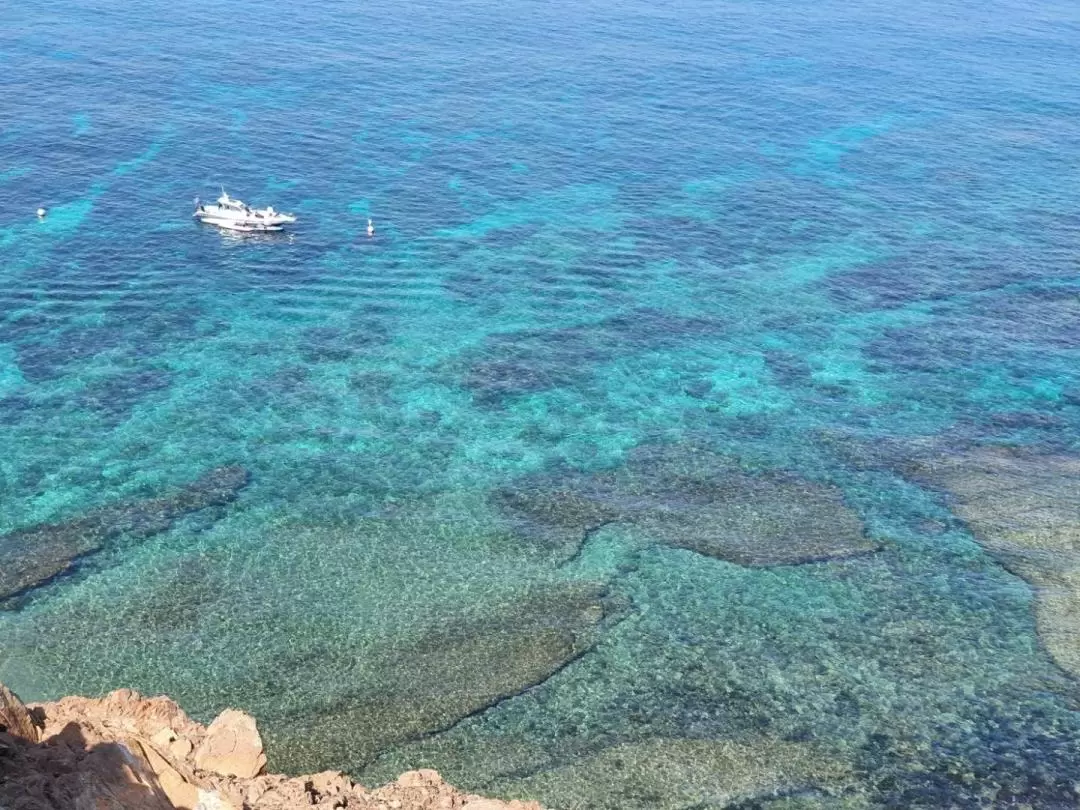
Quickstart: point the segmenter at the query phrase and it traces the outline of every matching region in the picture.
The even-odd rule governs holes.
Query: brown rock
[[[401,774],[397,780],[397,784],[403,787],[415,787],[438,786],[442,781],[441,777],[438,772],[432,769],[422,769],[418,770],[410,771]]]
[[[44,736],[48,737],[58,733],[69,724],[74,723],[83,726],[85,731],[95,735],[101,740],[114,740],[127,735],[134,735],[151,740],[164,729],[168,728],[177,735],[197,744],[205,733],[203,727],[191,720],[175,702],[164,696],[145,698],[133,690],[121,688],[102,698],[66,697],[56,702],[30,707],[42,710],[45,718]]]
[[[38,707],[47,719],[41,743],[0,731],[0,808],[7,810],[265,810],[388,810],[541,810],[537,804],[483,803],[479,797],[459,793],[431,769],[407,773],[399,780],[370,793],[337,770],[291,778],[278,775],[258,775],[266,761],[254,719],[240,711],[226,710],[206,729],[190,720],[176,704],[165,697],[145,698],[130,690],[119,690],[102,699],[68,698]],[[0,684],[0,706],[14,718],[32,717],[19,700]],[[196,741],[196,752],[192,755],[192,740]]]
[[[0,683],[0,731],[4,732],[31,742],[36,742],[39,738],[39,730],[32,720],[29,712],[18,696]]]
[[[165,726],[151,738],[151,742],[160,750],[167,753],[172,759],[182,761],[186,759],[193,749],[193,745],[189,739],[177,734],[171,727]]]
[[[370,796],[372,803],[358,805],[365,808],[391,808],[395,810],[456,810],[460,808],[471,810],[542,810],[539,804],[532,802],[504,802],[471,795],[463,795],[442,779],[438,772],[430,769],[405,772],[395,781],[372,792]]]
[[[288,779],[275,775],[260,776],[252,780],[237,780],[247,786],[243,806],[252,810],[299,810],[313,807],[330,809],[347,807],[356,810],[374,810],[375,805],[365,803],[366,791],[361,787],[353,784],[347,776],[338,772],[329,771],[318,774]]]
[[[0,807],[17,810],[178,810],[161,788],[157,778],[138,747],[130,748],[120,743],[86,743],[79,725],[71,724],[64,732],[36,745],[19,738],[7,737],[14,744],[0,762]],[[194,810],[194,804],[185,810]]]
[[[134,741],[127,747],[132,748],[138,747],[138,752],[145,760],[157,778],[162,791],[176,808],[185,808],[192,810],[199,804],[199,789],[183,775],[150,744],[139,741]]]
[[[242,711],[227,708],[211,724],[202,743],[195,752],[194,765],[199,769],[225,775],[251,779],[262,772],[266,762],[262,741],[253,718]]]
[[[310,777],[308,790],[321,798],[343,796],[347,795],[353,791],[353,781],[339,771],[323,771]]]
[[[61,787],[59,794],[73,797],[72,807],[91,807],[97,810],[132,810],[139,808],[158,810],[175,807],[160,787],[153,772],[142,757],[134,756],[132,750],[118,743],[106,743],[92,746],[85,758],[77,759],[78,766],[57,780]],[[61,801],[56,806],[68,806]]]

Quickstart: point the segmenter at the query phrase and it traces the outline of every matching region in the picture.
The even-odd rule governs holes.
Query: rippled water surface
[[[258,716],[274,769],[342,768],[370,782],[429,765],[466,788],[568,808],[1076,806],[1080,756],[1080,6],[1063,0],[742,2],[612,0],[274,4],[234,0],[225,14],[158,0],[0,1],[0,561],[10,580],[0,612],[0,679],[31,699],[128,687],[171,694],[200,719],[236,705]],[[289,234],[236,237],[192,222],[192,198],[213,198],[222,184],[232,194],[299,215]]]

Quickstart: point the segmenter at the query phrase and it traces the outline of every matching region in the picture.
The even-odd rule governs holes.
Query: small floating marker
[[[367,224],[367,234],[370,238],[374,236],[375,230],[372,220],[368,217]]]
[[[45,217],[47,212],[44,207],[39,207],[36,212],[37,217],[40,219]]]

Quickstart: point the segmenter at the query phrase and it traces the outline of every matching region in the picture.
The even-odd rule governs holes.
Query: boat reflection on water
[[[281,228],[270,230],[238,230],[222,228],[220,234],[223,241],[228,243],[239,244],[279,243],[283,241],[290,243],[295,242],[295,234],[284,232]]]

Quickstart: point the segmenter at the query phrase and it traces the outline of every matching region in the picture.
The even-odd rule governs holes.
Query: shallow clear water
[[[1006,444],[1063,454],[1080,451],[1080,8],[1065,2],[619,2],[291,3],[231,2],[234,20],[211,18],[199,4],[51,0],[4,6],[0,38],[0,532],[76,517],[100,505],[162,495],[222,464],[244,464],[252,480],[231,506],[191,514],[152,538],[115,537],[73,572],[0,611],[0,678],[31,699],[128,686],[172,695],[200,718],[233,704],[258,715],[276,768],[343,768],[371,780],[431,764],[466,787],[565,806],[718,807],[755,796],[793,806],[965,805],[980,799],[1061,807],[1080,774],[1075,682],[1039,646],[1030,587],[980,547],[941,492],[879,459],[881,447]],[[679,534],[739,520],[710,493],[685,501],[686,482],[727,481],[780,524],[789,512],[778,474],[817,494],[822,531],[856,517],[877,553],[751,566],[686,547]],[[213,197],[221,184],[241,198],[298,213],[290,235],[240,239],[191,222],[192,197]],[[749,789],[710,786],[715,775],[794,753],[809,750],[805,777],[751,776]],[[568,492],[587,490],[629,509],[591,522],[570,514]],[[662,774],[620,795],[596,774]],[[694,755],[698,771],[670,763],[729,743],[754,755]]]

